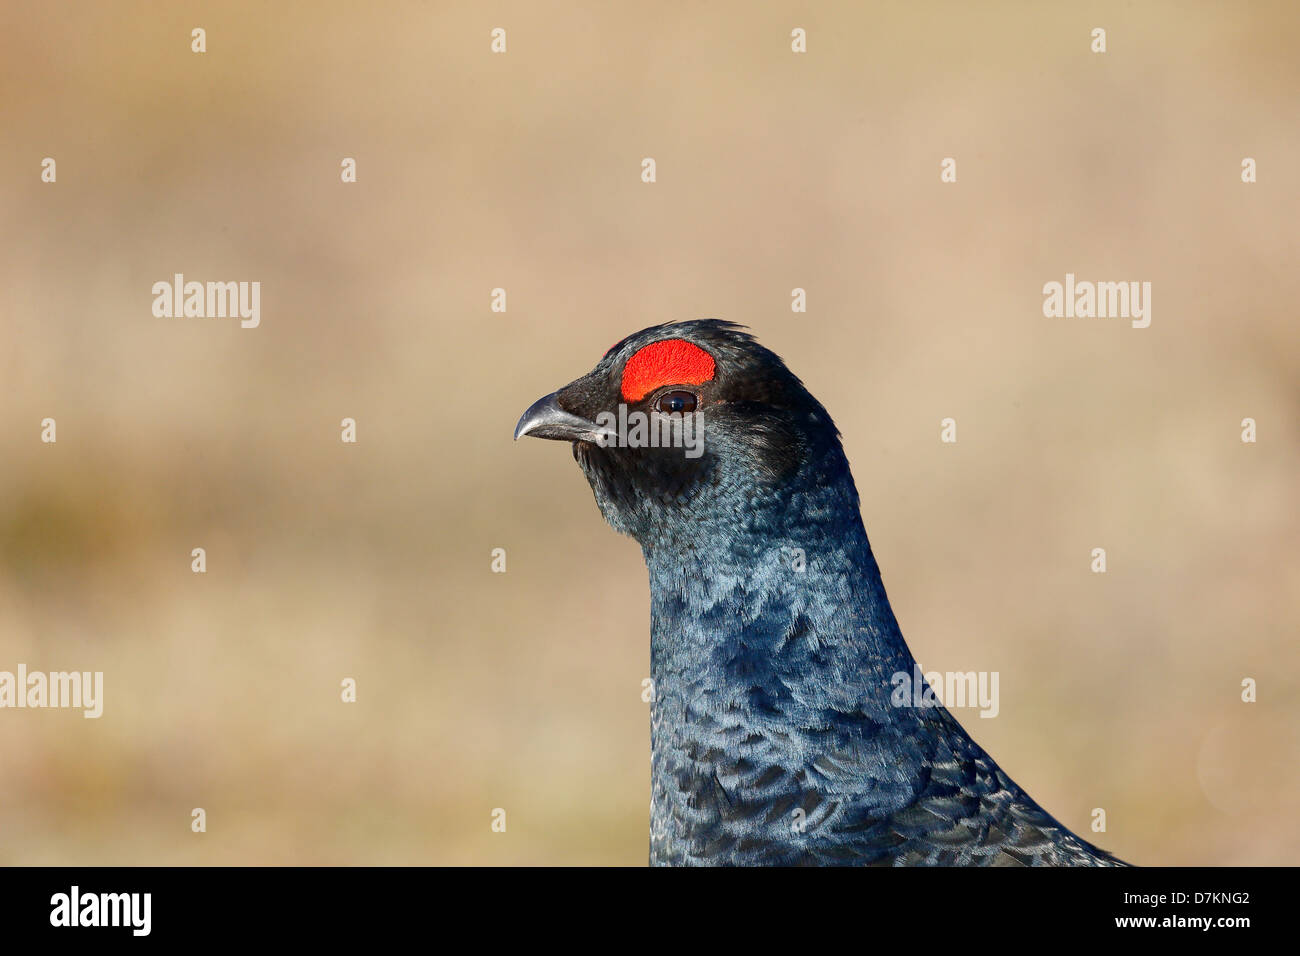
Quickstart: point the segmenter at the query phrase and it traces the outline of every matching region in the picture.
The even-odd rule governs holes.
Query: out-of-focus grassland
[[[606,529],[566,448],[509,441],[515,418],[530,401],[587,370],[613,340],[646,324],[708,315],[743,321],[788,361],[838,420],[862,495],[865,520],[905,633],[926,669],[999,671],[999,718],[958,713],[977,738],[1050,812],[1085,833],[1095,806],[1109,815],[1097,842],[1137,863],[1295,863],[1300,857],[1300,692],[1296,653],[1300,347],[1296,229],[1300,20],[1294,4],[821,4],[799,9],[744,4],[350,4],[8,4],[1,10],[0,265],[0,669],[104,670],[105,714],[0,710],[0,863],[644,863],[648,807],[647,594],[638,548]],[[262,282],[262,325],[152,317],[150,286],[172,276]],[[1152,281],[1153,324],[1042,318],[1042,283],[1079,278]],[[487,54],[491,27],[508,29],[508,54]],[[1258,158],[1259,184],[1239,183],[1241,157]],[[809,30],[809,54],[789,53],[791,27]],[[359,183],[339,184],[341,157],[357,157]],[[938,421],[957,418],[958,445],[939,444]],[[1108,29],[1108,54],[1087,51],[1092,26]],[[958,184],[938,183],[943,156],[958,158]],[[1089,551],[1108,548],[1108,574],[1088,573]],[[1239,703],[1242,677],[1259,680],[1259,703]],[[57,158],[58,184],[39,182],[41,157]],[[359,444],[339,442],[341,418],[358,420]],[[1244,416],[1259,421],[1257,445],[1237,440]],[[639,182],[641,157],[656,157],[659,182]],[[190,808],[208,810],[208,833],[189,832]],[[39,421],[57,419],[58,444],[40,444]],[[341,678],[358,680],[358,703],[339,703]],[[189,52],[191,27],[207,29],[208,53]],[[808,289],[808,314],[788,310],[793,287]],[[190,573],[191,548],[207,548],[208,573]],[[489,572],[492,548],[507,549],[508,573]],[[508,313],[488,311],[496,286],[508,289]],[[507,808],[507,833],[489,831],[494,807]]]

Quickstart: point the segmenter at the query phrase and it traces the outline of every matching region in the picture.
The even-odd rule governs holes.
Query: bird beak
[[[600,442],[602,432],[595,423],[566,411],[559,406],[557,399],[558,393],[552,393],[536,401],[523,414],[515,427],[514,440],[529,435],[540,438],[556,440]]]

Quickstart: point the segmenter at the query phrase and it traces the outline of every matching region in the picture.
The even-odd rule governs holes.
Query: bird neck
[[[652,853],[659,862],[681,861],[675,856],[715,840],[730,806],[744,799],[754,773],[761,780],[763,766],[791,768],[808,764],[809,728],[821,732],[838,724],[859,738],[891,723],[891,678],[900,672],[913,674],[914,662],[900,632],[860,518],[857,494],[839,449],[837,458],[771,494],[751,494],[732,518],[669,547],[646,548],[652,598],[651,675],[655,689],[652,716]]]

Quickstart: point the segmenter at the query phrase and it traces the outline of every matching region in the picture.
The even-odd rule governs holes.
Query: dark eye
[[[666,393],[659,397],[656,403],[656,408],[662,413],[689,413],[695,410],[697,403],[696,395],[688,391],[680,390]]]

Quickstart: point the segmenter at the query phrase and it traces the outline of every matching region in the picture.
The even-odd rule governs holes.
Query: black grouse
[[[651,590],[652,774],[651,864],[1125,865],[1072,833],[1032,801],[941,706],[915,706],[911,693],[898,696],[898,676],[918,673],[890,606],[860,515],[858,494],[832,418],[781,360],[732,322],[701,320],[650,327],[615,344],[590,373],[533,404],[520,419],[514,434],[569,441],[607,521],[642,544]]]

